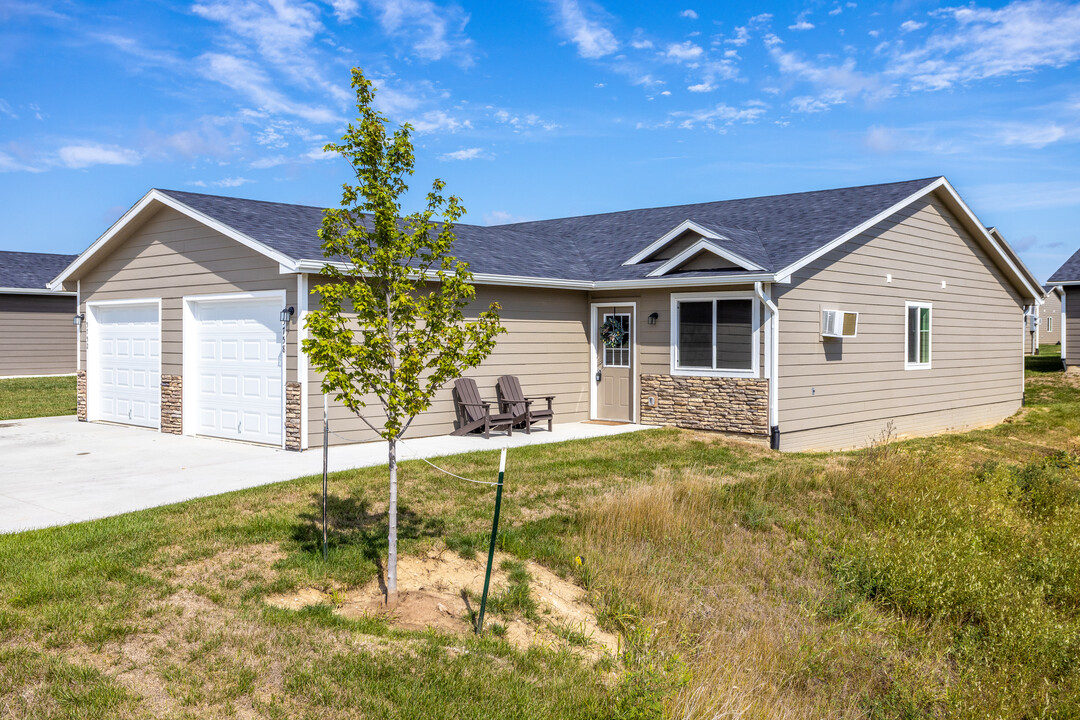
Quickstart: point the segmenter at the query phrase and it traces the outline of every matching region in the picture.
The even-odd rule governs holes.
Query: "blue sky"
[[[210,0],[77,3],[0,0],[0,249],[79,253],[152,186],[324,206],[336,204],[349,172],[343,161],[320,151],[355,113],[348,69],[360,65],[379,86],[379,105],[394,121],[413,123],[418,163],[412,184],[417,202],[434,177],[442,177],[470,211],[464,222],[485,224],[946,175],[985,223],[998,226],[1036,274],[1044,280],[1080,243],[1080,5],[1040,0],[955,5],[907,0],[887,4],[830,0],[785,4],[734,2],[626,3],[561,0],[482,2],[439,0]]]

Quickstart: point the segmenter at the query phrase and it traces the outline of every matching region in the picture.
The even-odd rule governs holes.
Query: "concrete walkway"
[[[321,473],[322,465],[321,447],[299,453],[228,441],[162,434],[153,430],[76,421],[73,416],[0,422],[0,533],[78,522]],[[644,429],[640,424],[611,426],[586,423],[557,424],[552,432],[534,429],[533,434],[493,435],[491,439],[443,436],[411,440],[399,452],[399,459],[424,458],[612,435]],[[330,447],[329,466],[332,471],[386,464],[387,451],[385,442]]]

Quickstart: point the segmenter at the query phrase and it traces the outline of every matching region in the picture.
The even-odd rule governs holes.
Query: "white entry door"
[[[88,409],[91,419],[157,428],[160,424],[160,335],[159,308],[156,301],[151,304],[127,304],[92,306],[93,325],[88,336],[89,351],[93,356],[90,362],[88,380],[93,386]]]
[[[196,386],[193,396],[196,403],[196,434],[270,444],[280,444],[282,436],[282,382],[281,325],[279,319],[282,303],[279,298],[200,301],[193,304],[196,342],[188,347],[197,353],[193,376]]]

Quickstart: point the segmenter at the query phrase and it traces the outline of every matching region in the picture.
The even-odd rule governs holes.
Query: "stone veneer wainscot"
[[[163,374],[161,377],[160,390],[161,433],[181,435],[183,418],[182,407],[182,376],[176,375]]]
[[[286,383],[286,391],[285,446],[287,450],[301,451],[301,386],[299,382],[290,381]]]
[[[768,435],[768,380],[756,378],[726,378],[653,374],[642,374],[640,378],[640,420],[642,424],[675,426],[685,428],[763,436]],[[656,397],[656,406],[648,406],[649,397]]]
[[[87,422],[87,395],[86,370],[78,370],[76,374],[77,376],[77,421]]]

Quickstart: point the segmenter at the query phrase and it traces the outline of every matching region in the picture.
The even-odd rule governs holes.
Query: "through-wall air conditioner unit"
[[[857,333],[858,321],[858,313],[838,310],[822,310],[822,337],[837,338],[855,337]]]

